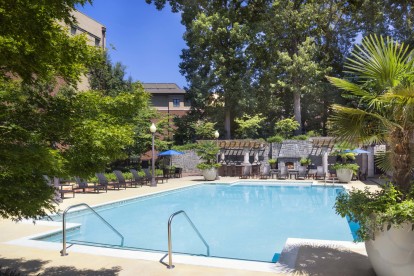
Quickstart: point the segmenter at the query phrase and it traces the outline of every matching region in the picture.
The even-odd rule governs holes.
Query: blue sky
[[[127,76],[131,76],[134,81],[137,80],[143,82],[177,83],[182,89],[186,84],[185,78],[179,73],[179,67],[181,50],[185,47],[185,43],[182,38],[185,28],[180,24],[181,17],[179,13],[172,13],[169,7],[161,11],[156,10],[155,6],[146,4],[144,0],[94,0],[92,5],[77,8],[82,12],[106,26],[107,30],[107,39],[106,44],[113,62],[119,61],[126,66]],[[112,44],[115,48],[115,50],[110,49]]]

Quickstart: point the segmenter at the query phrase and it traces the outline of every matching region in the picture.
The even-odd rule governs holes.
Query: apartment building
[[[106,46],[106,27],[102,24],[93,19],[86,15],[76,10],[71,13],[76,18],[77,24],[69,27],[70,34],[73,35],[86,34],[90,46],[102,47],[104,50]],[[84,91],[90,89],[89,82],[87,76],[83,75],[81,77],[77,87],[78,91]]]
[[[160,113],[166,113],[173,116],[182,116],[186,114],[190,110],[190,106],[185,100],[185,90],[180,88],[177,84],[173,83],[143,83],[144,89],[152,95],[152,99],[151,97],[153,107],[157,109]]]

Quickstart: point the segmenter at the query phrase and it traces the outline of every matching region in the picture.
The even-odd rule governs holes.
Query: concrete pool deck
[[[53,230],[61,229],[61,226],[54,226],[24,222],[16,223],[10,220],[0,219],[0,270],[11,269],[18,269],[22,274],[36,275],[40,273],[44,275],[195,275],[270,275],[284,275],[288,274],[295,275],[375,275],[368,261],[364,246],[360,244],[292,239],[288,240],[280,260],[283,265],[272,265],[275,269],[271,272],[262,272],[243,269],[234,269],[209,266],[208,261],[201,265],[195,265],[180,263],[175,263],[176,267],[170,271],[158,261],[151,261],[131,257],[127,258],[116,256],[104,256],[91,253],[79,253],[68,249],[69,255],[64,257],[60,256],[59,250],[48,248],[38,248],[19,245],[11,242],[20,239]],[[63,210],[69,206],[80,203],[86,203],[92,206],[133,197],[196,184],[204,181],[201,176],[190,176],[185,178],[169,179],[168,183],[160,184],[156,187],[150,187],[146,186],[117,191],[110,191],[98,194],[88,193],[77,193],[75,198],[67,197],[59,205],[59,209]],[[365,184],[359,181],[354,181],[345,186],[363,188],[367,185],[376,189],[375,182],[365,181]],[[234,177],[223,177],[216,183],[230,183],[240,180]],[[285,268],[283,273],[277,272],[280,267]],[[270,183],[271,179],[261,181]]]

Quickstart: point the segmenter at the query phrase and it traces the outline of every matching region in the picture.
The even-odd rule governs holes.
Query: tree
[[[200,120],[195,123],[192,124],[193,129],[194,128],[197,139],[213,139],[214,137],[215,127],[215,123],[204,121],[203,121]]]
[[[297,46],[297,52],[291,56],[288,52],[278,52],[279,62],[278,66],[279,66],[278,70],[284,67],[284,73],[279,76],[278,81],[276,85],[281,89],[290,91],[293,95],[293,101],[294,117],[298,124],[298,128],[294,130],[296,134],[301,134],[302,130],[301,128],[302,122],[302,108],[301,99],[305,93],[315,93],[318,89],[322,89],[320,83],[323,83],[323,76],[329,72],[332,68],[324,68],[317,62],[315,60],[317,49],[312,39],[306,37],[306,40],[301,44]]]
[[[330,124],[336,126],[330,131],[336,136],[355,145],[377,143],[386,143],[388,147],[389,162],[394,184],[407,196],[411,186],[412,168],[414,163],[412,138],[414,134],[414,68],[413,51],[409,52],[409,47],[397,42],[392,39],[374,36],[370,36],[363,39],[362,46],[356,48],[346,66],[347,70],[357,79],[357,83],[342,79],[332,77],[328,77],[329,81],[337,87],[344,90],[358,100],[355,107],[348,107],[340,105],[333,105],[334,113],[330,118]]]
[[[299,123],[293,118],[289,118],[278,121],[275,125],[275,127],[276,133],[281,133],[285,139],[290,137],[292,132],[296,130],[299,126]]]
[[[220,121],[224,121],[225,136],[228,140],[233,132],[231,126],[233,118],[240,116],[244,113],[245,109],[252,109],[254,104],[254,96],[250,100],[246,100],[252,93],[251,81],[253,72],[249,70],[249,60],[246,55],[246,50],[248,38],[248,25],[258,21],[261,17],[262,8],[270,1],[247,1],[256,3],[251,5],[246,5],[239,1],[223,1],[169,1],[174,12],[182,11],[182,23],[187,27],[183,38],[187,41],[188,48],[182,51],[181,73],[185,76],[189,84],[187,91],[193,109],[201,113],[200,118],[221,115]],[[217,96],[216,101],[221,102],[221,105],[208,105],[213,93]],[[155,1],[157,9],[162,9],[167,1]],[[154,2],[147,0],[147,3]]]
[[[232,120],[246,114],[262,113],[267,119],[262,127],[262,133],[267,136],[274,134],[273,126],[277,119],[294,116],[301,125],[300,130],[315,130],[327,135],[327,119],[331,111],[331,103],[346,103],[322,76],[328,74],[338,77],[344,76],[343,65],[360,33],[378,33],[391,34],[403,41],[413,40],[412,23],[412,15],[414,8],[410,1],[375,0],[371,1],[330,1],[272,0],[252,1],[225,0],[215,1],[152,0],[146,0],[147,3],[154,3],[159,10],[169,3],[173,12],[181,12],[183,24],[186,28],[185,39],[189,47],[182,52],[181,73],[186,76],[189,85],[186,89],[193,108],[200,115],[193,120],[206,119],[218,122],[225,121],[225,128],[233,133],[237,126],[232,124]],[[217,97],[215,104],[211,104],[213,94]],[[306,108],[302,107],[301,101],[306,101]]]
[[[58,21],[70,24],[74,22],[71,13],[76,4],[83,4],[91,1],[39,1],[17,0],[0,2],[0,103],[0,216],[13,219],[34,218],[56,210],[54,199],[54,188],[47,185],[41,175],[66,177],[76,175],[87,176],[104,169],[109,162],[124,157],[126,148],[134,142],[134,129],[142,111],[147,107],[149,97],[139,85],[134,87],[131,91],[118,91],[117,95],[109,96],[101,91],[90,91],[77,94],[71,85],[58,90],[56,83],[56,78],[63,78],[67,84],[73,85],[92,63],[100,59],[101,53],[99,49],[87,45],[85,36],[71,37]]]
[[[121,92],[125,92],[133,90],[132,80],[130,76],[126,81],[125,78],[125,71],[126,67],[119,62],[117,62],[113,65],[110,58],[108,53],[104,52],[101,60],[97,62],[92,64],[89,69],[89,73],[88,78],[91,89],[96,90],[104,91],[106,95],[110,95],[114,96]]]
[[[89,0],[46,0],[42,1],[16,0],[14,1],[0,1],[0,71],[2,75],[10,74],[22,78],[24,82],[31,82],[37,79],[43,79],[53,80],[55,76],[60,76],[68,82],[73,84],[79,80],[80,74],[86,72],[87,66],[95,60],[98,50],[86,44],[86,36],[68,36],[62,22],[68,26],[74,24],[75,20],[71,13],[77,5],[82,5],[93,2]]]
[[[259,130],[263,121],[266,119],[260,113],[253,116],[247,115],[248,114],[243,115],[240,119],[236,117],[235,121],[239,126],[237,130],[236,131],[238,138],[246,139],[247,138],[258,138]]]

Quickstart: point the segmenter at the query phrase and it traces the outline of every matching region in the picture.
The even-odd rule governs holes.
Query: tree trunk
[[[299,91],[295,91],[293,92],[294,96],[294,116],[295,120],[299,123],[299,128],[294,131],[295,135],[299,135],[302,134],[302,130],[301,111],[301,95]]]
[[[400,190],[405,195],[409,192],[411,184],[411,167],[410,144],[410,134],[411,132],[407,130],[395,129],[391,134],[391,154],[392,162],[394,170],[393,175],[393,182]]]
[[[231,115],[230,110],[229,108],[225,108],[225,139],[231,139],[231,121],[230,119]]]

